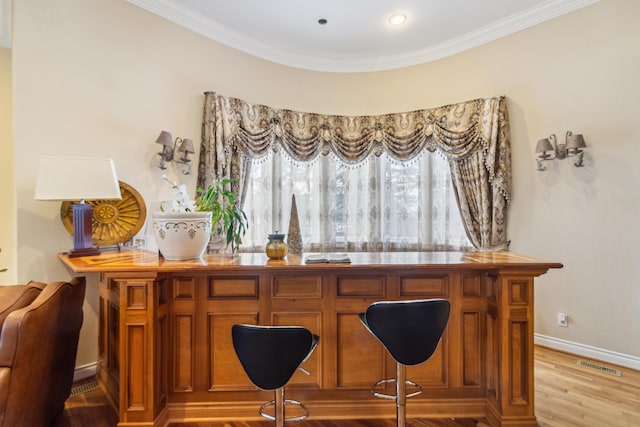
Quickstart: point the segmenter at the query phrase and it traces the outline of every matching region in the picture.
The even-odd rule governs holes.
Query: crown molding
[[[11,48],[11,0],[0,0],[0,47]]]
[[[188,9],[170,0],[126,0],[130,3],[213,40],[266,60],[297,68],[327,72],[360,72],[388,70],[407,67],[433,61],[462,52],[587,6],[600,0],[547,0],[531,8],[497,21],[490,25],[440,44],[402,54],[363,59],[333,58],[296,54],[269,46],[258,40],[246,37],[233,30]]]

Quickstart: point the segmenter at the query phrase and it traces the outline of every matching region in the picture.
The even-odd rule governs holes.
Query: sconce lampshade
[[[537,153],[543,153],[547,151],[554,151],[554,148],[548,138],[546,138],[538,140],[535,151]]]
[[[171,133],[166,131],[161,131],[161,132],[156,141],[156,143],[157,143],[170,148],[173,148],[173,138]]]
[[[178,150],[179,151],[185,153],[195,153],[193,143],[191,139],[183,139],[183,140]]]
[[[567,139],[568,139],[566,147],[568,149],[574,150],[584,148],[586,148],[586,144],[585,142],[582,134],[571,134],[573,135],[569,135]]]
[[[68,253],[69,257],[96,255],[100,253],[98,249],[93,247],[92,226],[92,205],[84,202],[86,199],[97,200],[122,199],[120,188],[113,160],[100,158],[60,157],[42,157],[40,161],[34,197],[36,200],[81,201],[73,205],[74,249]]]

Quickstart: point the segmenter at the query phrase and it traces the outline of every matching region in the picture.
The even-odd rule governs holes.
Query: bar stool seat
[[[296,421],[308,418],[309,412],[305,405],[298,401],[284,398],[284,388],[298,368],[307,373],[300,366],[308,359],[318,345],[319,337],[313,334],[306,328],[298,326],[265,326],[241,324],[234,324],[232,328],[232,339],[235,351],[242,366],[252,383],[261,389],[275,392],[275,399],[262,405],[259,410],[260,415],[275,422],[277,427],[282,427],[286,421]],[[300,416],[285,417],[285,407],[288,403],[303,408],[304,414]],[[265,410],[271,406],[275,406],[275,416],[268,414]]]
[[[428,360],[434,353],[443,334],[447,324],[450,312],[450,302],[445,299],[431,299],[427,300],[393,301],[384,301],[371,304],[364,313],[359,313],[360,320],[369,332],[380,341],[396,362],[396,377],[379,381],[372,386],[372,394],[377,397],[396,400],[397,423],[398,427],[404,427],[406,422],[406,399],[422,393],[422,387],[414,382],[406,380],[406,367],[420,364]],[[396,387],[395,394],[387,394],[376,391],[379,386],[388,383],[395,383]],[[417,389],[408,394],[406,388],[407,384]]]

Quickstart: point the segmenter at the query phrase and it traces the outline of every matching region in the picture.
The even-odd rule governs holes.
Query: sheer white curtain
[[[373,156],[356,165],[345,164],[333,155],[320,156],[312,162],[296,162],[280,151],[255,160],[251,165],[246,196],[243,208],[247,214],[251,225],[241,247],[246,251],[262,250],[267,241],[267,235],[276,231],[288,233],[292,195],[295,195],[304,251],[380,251],[409,250],[462,250],[471,248],[461,220],[450,178],[450,170],[446,160],[439,156],[428,152],[408,162],[399,162],[383,154],[379,157]]]

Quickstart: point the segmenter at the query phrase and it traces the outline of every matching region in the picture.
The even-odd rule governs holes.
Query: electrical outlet
[[[134,246],[139,249],[146,249],[147,245],[146,237],[142,236],[140,237],[136,237],[134,240]]]
[[[137,236],[132,239],[128,241],[123,243],[124,248],[135,249],[146,249],[147,245],[147,237],[145,236]]]
[[[568,315],[564,313],[558,313],[557,316],[557,325],[561,327],[568,327]]]

